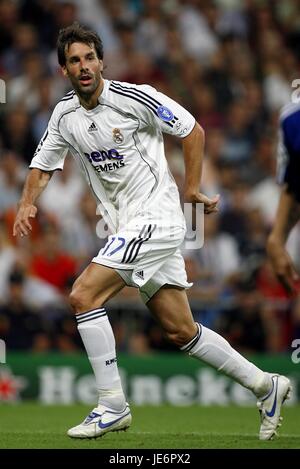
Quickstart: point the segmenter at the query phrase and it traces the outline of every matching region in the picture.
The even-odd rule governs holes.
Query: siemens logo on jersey
[[[99,173],[104,172],[113,171],[116,169],[122,168],[125,164],[123,160],[124,160],[124,155],[120,155],[118,151],[113,148],[110,150],[105,150],[93,151],[90,153],[84,153],[84,155],[89,161],[93,166],[95,170]],[[104,164],[98,164],[108,160],[108,162]]]
[[[84,153],[85,156],[93,166],[97,172],[110,172],[125,166],[125,162],[123,160],[125,155],[121,155],[116,149],[112,149],[108,150],[94,151],[90,153]],[[105,164],[98,164],[103,163]]]

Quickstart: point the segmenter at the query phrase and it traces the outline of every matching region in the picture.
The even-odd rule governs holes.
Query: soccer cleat
[[[82,423],[68,430],[67,435],[73,438],[95,438],[103,436],[106,432],[126,430],[130,426],[132,419],[129,406],[126,402],[124,410],[120,412],[114,410],[103,406],[100,406],[92,410],[92,411]]]
[[[257,402],[257,405],[259,409],[261,419],[261,423],[259,435],[259,440],[272,440],[274,436],[277,436],[276,430],[280,426],[283,419],[280,415],[281,407],[285,400],[290,398],[292,388],[289,379],[284,376],[278,375],[272,375],[272,388],[268,395]]]

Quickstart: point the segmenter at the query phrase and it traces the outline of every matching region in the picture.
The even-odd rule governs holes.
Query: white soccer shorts
[[[91,260],[96,263],[115,269],[123,279],[127,285],[139,288],[142,299],[145,303],[165,284],[173,285],[187,289],[191,287],[192,283],[187,283],[187,278],[184,261],[179,248],[183,241],[185,233],[185,229],[179,226],[171,227],[165,227],[159,224],[144,221],[140,222],[135,221],[122,230],[115,234],[109,236],[106,245],[100,250],[98,255]]]

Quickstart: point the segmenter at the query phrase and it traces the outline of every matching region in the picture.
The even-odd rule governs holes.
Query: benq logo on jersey
[[[170,109],[164,106],[159,106],[157,109],[157,114],[163,121],[168,122],[173,120],[174,116],[174,115]]]
[[[115,149],[111,149],[109,150],[105,150],[93,151],[90,153],[84,153],[85,156],[94,167],[95,171],[100,172],[110,172],[125,166],[125,162],[123,160],[125,156],[121,154]]]

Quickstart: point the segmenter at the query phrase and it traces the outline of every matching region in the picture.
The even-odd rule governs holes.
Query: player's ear
[[[66,77],[68,76],[68,72],[66,66],[63,66],[61,67],[63,75]]]
[[[100,70],[102,74],[104,67],[103,60],[99,60],[100,66]]]

